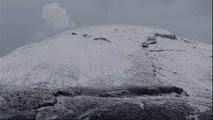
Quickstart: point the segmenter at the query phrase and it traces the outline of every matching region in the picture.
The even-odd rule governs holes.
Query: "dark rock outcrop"
[[[111,41],[105,38],[101,37],[96,37],[98,38],[94,38],[94,40],[100,40],[108,42],[112,42]]]
[[[212,112],[211,106],[201,104],[201,106],[208,108],[209,110],[205,112],[196,112],[200,110],[193,106],[188,100],[187,93],[181,88],[175,87],[154,87],[150,88],[140,87],[126,87],[105,89],[89,88],[75,87],[77,88],[67,88],[51,90],[46,89],[42,88],[30,88],[18,90],[4,88],[1,92],[1,98],[2,96],[0,107],[0,120],[44,120],[48,119],[55,120],[82,120],[86,119],[95,120],[160,120],[172,119],[177,120],[191,120],[197,117],[202,120],[211,119],[211,110]],[[176,94],[182,97],[176,97],[178,96],[172,94]],[[181,95],[186,93],[184,96]]]

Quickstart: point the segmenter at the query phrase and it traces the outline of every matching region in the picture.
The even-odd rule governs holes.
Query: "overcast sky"
[[[0,0],[0,56],[6,55],[13,50],[29,43],[39,41],[64,29],[72,29],[87,26],[109,24],[118,24],[139,25],[157,28],[166,29],[180,36],[212,44],[212,0]]]

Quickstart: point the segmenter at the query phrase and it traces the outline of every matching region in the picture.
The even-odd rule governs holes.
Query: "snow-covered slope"
[[[136,26],[99,26],[95,27],[91,27],[78,29],[70,31],[65,31],[41,42],[28,45],[20,48],[14,51],[10,54],[0,59],[0,84],[19,85],[31,85],[36,86],[45,85],[48,87],[71,86],[103,87],[112,86],[124,86],[128,85],[147,86],[177,86],[182,88],[190,94],[199,95],[207,97],[211,97],[212,87],[211,88],[212,80],[212,46],[191,40],[180,38],[167,31],[162,30]]]
[[[21,47],[4,57],[0,58],[0,120],[22,119],[53,120],[75,119],[82,120],[108,120],[117,119],[138,120],[145,119],[150,120],[179,119],[183,120],[202,119],[200,120],[212,119],[212,45],[201,43],[197,41],[178,37],[168,31],[138,26],[99,26],[84,28],[63,32],[40,42]]]

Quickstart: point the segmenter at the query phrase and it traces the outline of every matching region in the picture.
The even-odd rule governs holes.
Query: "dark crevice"
[[[161,52],[166,50],[161,50],[163,49],[159,50],[149,50],[149,52]]]
[[[157,42],[156,37],[168,38],[169,39],[173,40],[177,40],[177,37],[175,35],[171,34],[166,34],[156,33],[152,36],[148,36],[146,41],[142,43],[142,47],[147,48],[148,48],[150,44],[156,44]]]
[[[148,48],[150,44],[156,44],[158,42],[156,41],[147,41],[143,43],[142,46],[142,47],[147,48]]]
[[[156,44],[157,42],[156,37],[154,36],[150,36],[146,38],[148,39],[142,44],[142,47],[147,48],[148,48],[150,44]]]
[[[77,35],[77,33],[73,32],[72,31],[72,35]]]
[[[112,42],[111,41],[107,39],[102,37],[97,37],[99,38],[94,38],[94,40],[100,40],[108,42]]]
[[[159,50],[149,50],[149,52],[160,52],[165,51],[178,52],[183,52],[187,50],[173,50],[165,49],[161,49]]]
[[[44,107],[53,106],[58,102],[56,98],[53,98],[53,99],[47,102],[40,104],[36,105],[38,106],[32,109],[38,109]]]
[[[85,92],[82,92],[82,89],[78,88],[70,90],[57,90],[53,92],[53,94],[55,97],[62,96],[67,96],[72,97],[86,94],[86,88],[85,91],[83,90]],[[81,91],[78,91],[79,90]]]
[[[70,93],[66,91],[57,90],[57,91],[52,94],[57,97],[58,96],[71,96],[71,93]]]
[[[173,86],[169,87],[156,87],[150,88],[138,87],[130,88],[128,89],[130,93],[137,96],[146,95],[157,95],[168,94],[172,93],[181,94],[184,90],[181,88]]]
[[[170,94],[174,93],[179,95],[183,93],[184,93],[185,96],[188,96],[188,94],[181,88],[173,86],[155,87],[137,87],[133,86],[135,87],[130,87],[110,89],[104,89],[106,90],[91,88],[74,88],[67,90],[58,90],[52,94],[57,97],[58,96],[66,96],[71,97],[80,96],[84,95],[85,96],[104,97],[134,97],[146,95],[156,96],[159,95]],[[76,92],[77,91],[79,92]]]
[[[174,40],[177,40],[177,37],[175,35],[171,34],[167,34],[155,33],[155,36],[158,37],[166,38]]]

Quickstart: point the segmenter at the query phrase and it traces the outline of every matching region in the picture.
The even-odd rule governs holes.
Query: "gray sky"
[[[58,32],[64,29],[70,29],[85,26],[109,24],[118,24],[139,25],[157,28],[166,29],[180,36],[193,39],[212,44],[212,0],[0,0],[0,56],[6,55],[13,50],[23,45],[41,40]],[[58,21],[63,21],[63,25],[62,23]]]

